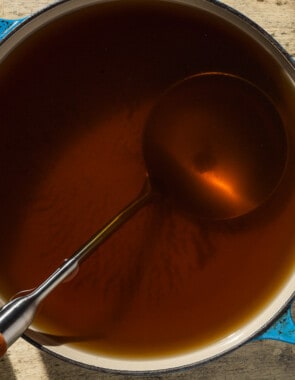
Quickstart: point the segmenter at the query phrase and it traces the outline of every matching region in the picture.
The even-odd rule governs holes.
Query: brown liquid
[[[1,148],[0,152],[1,186],[1,292],[8,298],[20,290],[32,288],[42,281],[115,213],[136,196],[144,181],[145,169],[141,148],[141,138],[148,113],[157,96],[170,84],[186,76],[200,71],[223,70],[247,77],[269,90],[269,75],[275,70],[266,53],[256,46],[246,44],[244,37],[234,29],[225,29],[217,20],[214,24],[205,14],[194,10],[142,1],[101,5],[61,19],[44,28],[18,47],[0,66]],[[145,208],[116,233],[82,266],[78,275],[71,281],[63,284],[44,301],[36,321],[46,333],[59,336],[53,342],[75,342],[82,347],[99,353],[122,357],[152,357],[190,350],[228,335],[262,308],[280,287],[286,277],[294,268],[294,243],[293,222],[295,211],[294,183],[290,180],[295,160],[291,155],[285,178],[274,197],[255,213],[235,222],[213,224],[195,223],[178,213],[168,201],[156,201]],[[275,85],[272,89],[273,97],[277,96]]]

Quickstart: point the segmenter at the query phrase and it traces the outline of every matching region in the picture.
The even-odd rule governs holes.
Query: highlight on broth
[[[34,288],[63,260],[68,257],[101,226],[136,195],[144,182],[145,168],[141,148],[141,138],[148,113],[160,93],[172,83],[193,73],[212,70],[232,72],[263,84],[267,83],[267,71],[262,70],[264,53],[257,53],[257,46],[247,44],[241,33],[222,25],[217,19],[209,20],[205,12],[185,7],[145,1],[138,3],[126,1],[103,4],[83,9],[42,28],[14,50],[0,66],[0,95],[2,147],[0,153],[1,176],[5,179],[0,188],[2,212],[0,246],[1,261],[0,276],[1,295],[8,299],[20,290]],[[198,223],[182,214],[167,200],[159,198],[143,209],[114,235],[81,267],[77,276],[62,285],[42,303],[35,324],[44,331],[43,337],[50,345],[71,344],[83,349],[115,357],[158,357],[191,350],[229,335],[261,309],[279,289],[287,275],[294,269],[294,233],[290,221],[295,212],[294,187],[290,172],[295,158],[291,156],[285,178],[274,197],[259,211],[236,222]]]

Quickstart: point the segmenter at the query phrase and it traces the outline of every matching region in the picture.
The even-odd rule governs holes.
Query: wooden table
[[[192,379],[212,380],[217,379],[257,379],[261,380],[282,379],[295,379],[295,346],[273,341],[250,342],[231,353],[213,361],[189,370],[159,376],[155,378],[164,380],[171,379],[183,380]],[[9,349],[6,356],[0,360],[0,379],[7,380],[17,380],[74,379],[100,379],[104,380],[119,379],[129,379],[131,376],[99,373],[83,369],[71,364],[66,363],[39,351],[21,339]],[[223,0],[223,2],[237,9],[255,21],[279,41],[291,55],[295,56],[295,0]],[[17,18],[31,13],[54,1],[48,0],[0,0],[0,17],[11,18]]]

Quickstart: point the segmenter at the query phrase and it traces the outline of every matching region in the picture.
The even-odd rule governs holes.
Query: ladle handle
[[[287,310],[269,327],[261,334],[253,339],[254,341],[259,340],[275,340],[292,344],[295,344],[295,323],[292,317],[292,301]]]
[[[22,335],[32,322],[38,306],[41,301],[53,290],[61,283],[78,269],[80,263],[84,260],[117,229],[121,226],[146,204],[151,197],[151,188],[148,180],[147,180],[139,196],[119,213],[109,221],[106,225],[95,234],[78,250],[48,277],[45,281],[29,294],[15,298],[3,306],[0,310],[0,357],[5,354],[8,347],[12,344]]]
[[[37,308],[38,303],[36,297],[33,293],[26,296],[22,296],[14,299],[2,307],[0,311],[0,358],[6,353],[8,347],[16,341],[23,333],[29,326],[32,322]]]

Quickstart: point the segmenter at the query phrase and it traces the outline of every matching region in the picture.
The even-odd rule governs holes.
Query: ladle
[[[31,293],[14,298],[0,309],[0,355],[4,354],[9,346],[27,329],[32,322],[38,305],[53,289],[76,271],[81,263],[108,237],[152,198],[152,188],[173,199],[175,206],[200,218],[211,220],[220,220],[239,217],[256,209],[269,198],[279,184],[286,166],[288,149],[287,137],[279,115],[272,103],[264,93],[248,81],[233,75],[222,73],[205,73],[190,77],[173,85],[162,95],[150,114],[145,129],[143,141],[143,151],[149,177],[138,197],[117,215],[68,259],[49,277]]]

